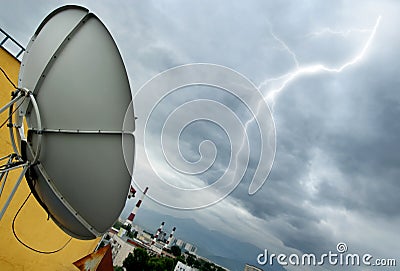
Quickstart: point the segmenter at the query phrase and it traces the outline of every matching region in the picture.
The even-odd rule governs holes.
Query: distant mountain
[[[188,218],[184,219],[162,214],[145,209],[137,215],[135,223],[154,233],[162,221],[165,221],[164,230],[169,231],[176,225],[175,237],[181,239],[194,245],[198,248],[197,253],[199,255],[205,257],[214,262],[233,271],[242,271],[246,263],[260,267],[265,270],[284,270],[281,266],[277,265],[261,267],[257,263],[256,258],[262,251],[257,247],[242,240],[240,241],[234,238],[214,230],[210,230],[199,224],[193,219]]]

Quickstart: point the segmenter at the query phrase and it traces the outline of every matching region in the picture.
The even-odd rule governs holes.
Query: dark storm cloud
[[[296,247],[303,251],[318,251],[333,243],[323,230],[316,227],[325,217],[319,213],[314,213],[303,203],[308,202],[313,206],[334,208],[356,213],[364,213],[366,218],[370,217],[383,216],[392,218],[398,216],[399,194],[398,176],[399,156],[397,141],[400,127],[393,121],[399,117],[399,103],[397,90],[398,82],[396,71],[397,63],[389,64],[393,59],[379,57],[379,47],[384,46],[390,51],[398,46],[397,37],[392,37],[387,34],[378,36],[371,58],[358,67],[357,71],[352,71],[333,77],[326,74],[299,80],[287,89],[286,93],[279,97],[274,112],[277,125],[278,147],[274,167],[262,195],[256,195],[246,200],[245,196],[241,197],[253,214],[268,220],[281,216],[290,227],[277,227],[272,230],[289,246]],[[329,157],[320,169],[325,173],[313,177],[318,179],[310,194],[310,187],[304,186],[307,180],[311,183],[312,166],[315,162],[315,149],[322,153],[324,157]],[[390,37],[395,43],[387,47],[386,42]]]
[[[245,208],[254,215],[267,221],[279,221],[267,230],[289,246],[304,251],[322,251],[338,241],[324,228],[318,226],[322,220],[329,220],[329,215],[314,211],[310,206],[324,207],[355,212],[366,212],[373,213],[366,215],[396,214],[396,197],[398,185],[394,182],[398,173],[390,164],[396,165],[396,152],[388,151],[396,139],[399,132],[394,128],[374,127],[369,123],[387,123],[397,112],[386,107],[391,103],[390,108],[395,108],[398,102],[376,97],[374,93],[378,88],[393,84],[394,75],[389,77],[377,72],[386,69],[388,59],[379,63],[375,59],[357,66],[362,71],[354,72],[349,69],[340,74],[319,74],[300,79],[289,85],[285,93],[279,96],[274,110],[278,143],[275,163],[269,178],[261,191],[250,198],[247,194],[249,180],[245,179],[230,196],[242,202]],[[225,28],[219,19],[216,31],[203,36],[213,22],[214,16],[206,22],[199,20],[188,20],[188,29],[196,28],[198,32],[189,32],[187,41],[178,43],[178,47],[196,60],[203,60],[215,55],[212,61],[233,66],[255,80],[270,75],[277,75],[293,70],[295,60],[271,35],[270,29],[294,51],[299,62],[322,62],[332,65],[343,63],[358,51],[369,33],[356,33],[355,39],[338,35],[320,38],[312,37],[305,38],[308,34],[327,26],[333,29],[346,29],[348,25],[355,28],[372,28],[377,15],[371,20],[363,19],[351,25],[348,14],[342,15],[340,6],[322,4],[303,6],[290,2],[277,6],[260,8],[267,16],[255,18],[252,31],[243,36],[245,41],[254,44],[254,40],[258,40],[262,46],[253,47],[250,55],[248,43],[229,42],[234,36],[226,36],[226,32],[219,33],[230,46],[225,47],[221,55],[222,45],[210,48],[208,44],[200,43],[191,48],[195,34],[209,41],[218,38],[213,34]],[[238,33],[250,27],[250,22],[244,21]],[[320,156],[326,160],[326,164],[317,164]],[[250,163],[249,171],[254,171],[256,163]],[[237,59],[247,59],[241,64],[236,63]],[[314,173],[316,164],[321,172]],[[194,132],[193,139],[201,136]],[[383,130],[390,135],[381,136]],[[224,54],[231,57],[221,59]],[[247,5],[243,14],[249,11]],[[375,80],[375,84],[371,84],[370,80]],[[304,19],[311,15],[311,20]],[[377,44],[384,46],[384,41]],[[373,54],[380,54],[375,49]],[[391,96],[399,96],[391,92]],[[175,18],[175,25],[179,24]],[[383,144],[376,144],[383,140]]]
[[[355,209],[381,216],[400,216],[400,211],[395,207],[400,205],[398,178],[399,174],[400,156],[398,144],[398,136],[400,132],[400,127],[396,121],[400,116],[399,102],[390,98],[397,95],[396,82],[396,74],[384,72],[377,67],[370,67],[370,69],[364,69],[364,74],[358,74],[353,77],[360,79],[349,82],[347,87],[354,92],[348,95],[352,102],[352,107],[356,109],[354,114],[344,121],[351,123],[345,131],[333,131],[327,137],[323,147],[329,152],[334,159],[337,166],[348,178],[347,189],[352,193],[335,195],[330,191],[334,191],[332,185],[326,184],[320,188],[321,197],[327,205],[333,200],[341,201],[350,209]]]

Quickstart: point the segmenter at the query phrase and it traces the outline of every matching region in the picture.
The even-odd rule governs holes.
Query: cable
[[[35,252],[43,254],[53,254],[58,252],[65,248],[70,242],[72,239],[72,237],[61,247],[59,249],[52,251],[43,251],[33,248],[25,243],[20,239],[16,233],[15,228],[15,222],[18,215],[30,197],[32,193],[31,191],[22,204],[19,208],[13,219],[12,224],[12,229],[14,236],[17,240],[20,243],[27,248]]]
[[[0,69],[6,78],[12,86],[16,89],[17,89],[17,87],[9,77],[5,71],[4,71],[2,67],[0,67]]]

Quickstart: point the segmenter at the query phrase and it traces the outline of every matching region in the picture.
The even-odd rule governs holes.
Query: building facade
[[[178,261],[175,267],[174,271],[196,271],[199,269],[191,267],[186,265],[183,263],[179,261]]]

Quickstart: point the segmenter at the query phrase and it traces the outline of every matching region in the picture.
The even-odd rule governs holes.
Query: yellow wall
[[[54,254],[42,254],[29,250],[19,243],[14,236],[12,230],[12,221],[17,211],[29,193],[29,188],[24,178],[10,205],[0,223],[0,271],[17,270],[22,270],[26,271],[37,270],[79,270],[71,264],[84,256],[94,251],[99,239],[88,241],[83,241],[74,239],[61,251]],[[52,220],[47,220],[47,215],[37,203],[32,195],[19,214],[15,222],[15,229],[17,233],[24,242],[34,248],[43,251],[53,251],[63,246],[70,238],[70,237],[57,227]],[[1,48],[0,49],[0,66],[4,69],[16,85],[20,64],[16,59]],[[6,104],[10,99],[10,94],[13,88],[0,71],[0,106]],[[9,138],[8,129],[4,126],[0,131],[0,158],[12,152],[12,149]],[[2,207],[18,176],[20,171],[16,172],[11,172],[0,200],[0,208]],[[4,121],[8,115],[4,113],[0,115],[0,122]]]

